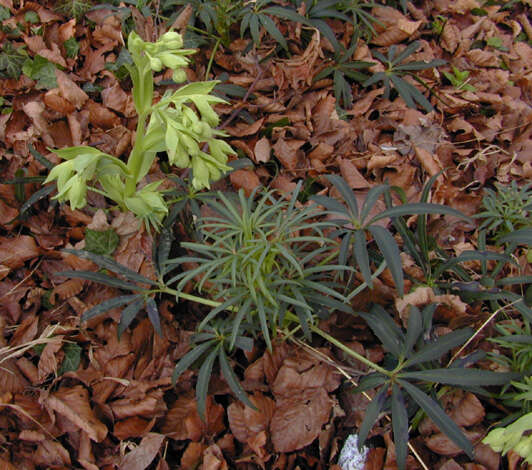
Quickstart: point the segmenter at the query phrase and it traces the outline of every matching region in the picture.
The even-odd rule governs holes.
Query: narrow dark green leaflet
[[[365,391],[374,389],[385,383],[385,382],[389,380],[385,375],[378,373],[371,373],[361,378],[357,387],[353,391],[353,393],[361,393]]]
[[[163,336],[160,322],[160,318],[157,306],[155,300],[150,296],[146,301],[146,308],[149,319],[153,326],[155,331],[159,336]]]
[[[138,296],[134,295],[129,295],[125,296],[121,296],[112,298],[105,301],[91,308],[83,313],[81,317],[82,322],[89,320],[94,317],[104,313],[112,309],[129,303],[134,300]]]
[[[439,204],[419,202],[417,203],[412,203],[404,204],[388,209],[387,209],[373,217],[368,224],[369,225],[373,224],[379,220],[403,216],[434,214],[454,216],[471,222],[474,220],[457,210],[447,206]]]
[[[64,249],[64,252],[73,254],[78,257],[92,261],[96,264],[103,268],[119,274],[132,281],[152,285],[157,285],[157,283],[139,274],[123,265],[120,264],[110,258],[101,256],[84,250]]]
[[[88,271],[64,271],[54,274],[57,276],[62,276],[72,278],[79,278],[88,280],[94,282],[126,290],[143,291],[144,289],[134,284],[112,277],[108,275],[96,272]]]
[[[327,178],[336,188],[339,191],[350,210],[350,216],[358,221],[359,215],[358,203],[354,194],[352,190],[347,183],[343,178],[337,175],[328,175]]]
[[[421,313],[418,307],[410,305],[408,320],[408,327],[406,333],[405,347],[404,353],[406,357],[409,357],[416,343],[420,337],[423,332],[423,322],[422,318]]]
[[[461,386],[465,387],[472,386],[480,386],[503,385],[507,384],[512,380],[519,379],[522,375],[518,373],[503,373],[477,369],[471,369],[467,368],[463,369],[455,368],[440,368],[409,372],[404,372],[400,374],[401,378],[412,380],[420,380],[426,382],[440,383],[444,384]]]
[[[439,404],[418,388],[404,380],[399,379],[397,382],[415,401],[425,412],[429,418],[433,421],[440,430],[444,433],[457,445],[466,452],[466,453],[472,460],[474,457],[473,447],[471,443],[456,424],[444,411]]]
[[[440,337],[436,341],[427,343],[416,353],[409,358],[405,363],[405,367],[409,367],[413,365],[420,364],[439,359],[447,352],[453,348],[463,344],[473,335],[474,331],[469,328],[457,330]]]
[[[370,189],[365,199],[361,209],[360,218],[361,223],[364,224],[365,219],[367,218],[371,210],[375,205],[380,197],[380,196],[389,191],[390,187],[386,184],[381,184]],[[370,223],[367,225],[371,225],[371,221]]]
[[[407,447],[409,435],[408,430],[409,427],[407,409],[402,393],[398,385],[393,385],[392,390],[391,406],[392,416],[392,425],[394,441],[396,453],[396,459],[399,469],[400,470],[405,470],[408,451],[408,447]]]
[[[55,165],[49,160],[36,150],[34,146],[30,143],[28,143],[28,148],[33,157],[46,168],[46,169],[51,170],[53,169]]]
[[[249,407],[256,410],[256,407],[253,405],[248,396],[240,384],[235,374],[228,361],[227,357],[223,348],[220,348],[218,357],[220,365],[220,369],[224,378],[235,395],[238,400],[242,402]]]
[[[218,350],[222,347],[220,342],[217,347],[212,351],[211,351],[203,362],[199,370],[196,388],[196,396],[198,407],[198,411],[202,420],[205,421],[206,403],[208,392],[208,387],[212,373],[213,365],[215,360],[218,355]]]
[[[172,383],[175,385],[180,376],[184,372],[197,360],[208,350],[214,346],[218,342],[215,340],[211,340],[209,341],[195,346],[186,354],[178,361],[174,370],[172,377]]]
[[[377,420],[386,400],[388,388],[389,388],[388,384],[385,384],[373,399],[367,408],[364,417],[363,421],[358,431],[359,443],[359,448],[364,444],[366,440],[369,433],[373,427]]]
[[[27,199],[21,207],[19,216],[24,214],[32,205],[45,198],[56,189],[56,184],[50,184],[52,185],[45,186],[34,193]]]
[[[373,332],[379,339],[382,343],[385,349],[392,353],[396,357],[400,357],[403,349],[403,344],[405,340],[403,332],[401,330],[393,320],[380,305],[376,305],[372,308],[370,313],[361,312],[357,312],[367,323]]]
[[[524,229],[520,229],[508,234],[501,237],[498,240],[499,243],[510,243],[521,244],[525,245],[532,246],[532,228],[526,228]]]
[[[369,256],[367,248],[367,244],[366,235],[364,230],[356,230],[353,234],[353,250],[356,262],[359,268],[363,278],[366,283],[371,290],[373,287],[373,283],[369,260]],[[346,237],[350,237],[347,234]]]
[[[132,322],[138,313],[145,304],[144,297],[141,295],[136,295],[133,301],[122,311],[118,327],[118,337],[120,338],[123,333],[129,326]]]
[[[402,297],[404,293],[404,280],[402,266],[402,262],[399,249],[396,242],[391,233],[381,226],[373,225],[367,228],[373,236],[379,248],[382,253],[394,280],[397,290]]]

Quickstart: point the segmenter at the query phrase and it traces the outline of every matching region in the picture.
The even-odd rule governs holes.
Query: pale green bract
[[[167,32],[155,43],[145,42],[133,31],[128,37],[128,48],[134,63],[127,65],[133,84],[133,99],[138,115],[138,121],[135,142],[126,164],[119,159],[92,147],[84,146],[71,147],[53,151],[64,160],[51,171],[45,182],[57,181],[58,193],[55,198],[62,202],[68,201],[73,210],[82,208],[87,204],[86,195],[88,190],[99,192],[116,203],[122,211],[132,211],[148,227],[159,228],[169,210],[159,188],[161,181],[142,185],[141,181],[147,174],[158,152],[167,152],[169,164],[182,168],[191,168],[193,172],[192,185],[195,191],[210,188],[210,184],[223,176],[230,168],[227,164],[229,156],[235,154],[234,150],[220,138],[227,134],[214,128],[219,125],[219,117],[212,106],[226,101],[210,94],[217,81],[190,83],[173,92],[167,91],[159,101],[154,103],[153,95],[154,87],[153,72],[159,72],[165,67],[173,70],[173,80],[179,84],[187,79],[184,69],[189,63],[187,56],[195,52],[189,49],[182,49],[183,43],[182,36],[175,32]]]
[[[505,455],[509,450],[513,450],[526,460],[527,463],[532,463],[532,435],[526,435],[524,434],[532,429],[532,413],[528,413],[506,427],[496,428],[489,432],[482,442],[489,445],[494,451]]]

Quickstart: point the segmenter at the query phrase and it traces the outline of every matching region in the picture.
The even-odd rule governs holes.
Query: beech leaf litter
[[[213,187],[223,191],[242,189],[247,197],[264,186],[288,195],[303,180],[303,206],[313,194],[340,196],[325,175],[340,174],[362,205],[371,189],[382,183],[401,188],[407,201],[417,202],[427,179],[435,177],[430,202],[446,204],[470,216],[480,211],[485,187],[532,180],[532,22],[530,1],[447,0],[348,2],[372,16],[373,35],[360,35],[342,16],[312,17],[304,8],[329,2],[264,2],[276,9],[294,3],[308,21],[300,24],[271,14],[259,30],[260,42],[230,26],[231,41],[212,41],[192,26],[193,11],[218,2],[174,2],[172,22],[160,12],[164,2],[44,2],[0,0],[0,422],[0,467],[4,469],[206,470],[231,469],[396,469],[399,450],[388,417],[380,413],[362,450],[356,436],[375,391],[352,394],[358,379],[367,373],[367,366],[316,337],[308,347],[280,335],[270,351],[258,340],[252,350],[235,354],[231,361],[253,408],[239,401],[215,365],[202,420],[195,391],[199,368],[189,367],[174,386],[171,379],[176,362],[190,351],[190,339],[207,311],[182,299],[162,298],[157,305],[163,335],[158,335],[144,310],[119,337],[120,305],[81,324],[82,313],[121,294],[120,288],[98,284],[87,278],[65,278],[61,271],[84,271],[105,275],[106,269],[62,249],[88,250],[113,260],[156,283],[158,275],[152,261],[153,234],[146,231],[130,213],[121,213],[96,191],[88,193],[89,206],[77,211],[52,199],[54,189],[31,200],[41,189],[48,168],[61,162],[53,149],[87,144],[120,159],[128,155],[133,145],[137,120],[129,77],[123,74],[126,28],[133,29],[146,40],[155,40],[173,24],[178,32],[195,31],[197,53],[185,72],[188,80],[219,79],[221,94],[240,90],[216,105],[226,140],[246,163]],[[445,386],[426,392],[439,397],[444,411],[474,445],[473,460],[424,413],[417,412],[411,431],[407,469],[486,470],[525,468],[514,451],[503,457],[481,441],[491,428],[490,411],[507,412],[507,408],[473,387],[468,391]],[[438,337],[467,325],[475,330],[491,320],[489,311],[453,293],[442,293],[430,285],[420,285],[423,274],[407,252],[401,254],[406,294],[400,298],[388,268],[375,277],[373,287],[352,300],[353,310],[366,310],[373,302],[394,306],[397,324],[407,329],[412,308],[438,303],[433,320]],[[359,317],[335,313],[319,326],[360,354],[379,364],[387,361],[387,353]],[[449,216],[429,218],[429,229],[439,245],[458,254],[479,247],[472,223]],[[339,46],[351,52],[346,63],[368,62],[360,71],[368,77],[396,73],[389,81],[357,82],[333,60]],[[164,168],[165,156],[159,155],[163,165],[152,165],[146,183],[165,179],[162,190],[176,189]],[[381,60],[395,46],[399,53],[416,40],[418,47],[406,61],[391,65]],[[400,65],[437,60],[446,64],[402,74]],[[486,340],[490,326],[472,339],[475,348],[490,352],[496,346]],[[463,266],[472,273],[496,262],[470,259]],[[524,250],[515,261],[529,277],[532,269]],[[160,100],[172,75],[162,72],[155,79],[162,84],[156,99]],[[190,236],[182,220],[175,227],[184,241]],[[486,360],[482,368],[507,371],[504,366]],[[278,45],[271,24],[278,29],[288,48]],[[331,65],[335,70],[320,80],[314,78]],[[368,217],[386,209],[380,200]],[[79,17],[67,7],[85,6]],[[323,31],[332,32],[338,46]],[[390,226],[388,218],[376,225]]]

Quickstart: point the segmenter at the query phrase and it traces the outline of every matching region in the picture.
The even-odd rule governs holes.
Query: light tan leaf
[[[255,161],[258,163],[265,163],[270,160],[271,150],[271,146],[269,141],[267,137],[263,137],[259,139],[255,145],[254,150]]]
[[[338,161],[339,166],[341,175],[346,181],[351,188],[356,189],[366,189],[370,188],[370,184],[368,182],[351,161],[347,159],[340,158]]]
[[[267,430],[272,417],[275,406],[275,402],[258,391],[254,394],[249,396],[250,400],[255,406],[257,410],[248,407],[240,402],[233,403],[229,406],[227,411],[229,423],[232,432],[236,439],[243,443],[247,442],[250,438],[262,431]]]
[[[433,176],[443,169],[443,167],[437,155],[430,152],[423,148],[418,146],[414,146],[415,154],[420,163],[430,176]],[[439,178],[442,178],[441,174]]]
[[[149,466],[158,453],[165,438],[164,435],[156,433],[149,433],[142,439],[140,444],[134,449],[126,454],[122,459],[119,466],[120,470],[144,470]]]

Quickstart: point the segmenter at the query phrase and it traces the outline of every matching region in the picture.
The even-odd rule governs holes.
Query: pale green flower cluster
[[[183,168],[191,168],[193,173],[192,185],[195,190],[210,188],[210,183],[217,180],[231,168],[227,164],[229,155],[236,153],[227,143],[219,139],[225,133],[215,129],[219,122],[219,117],[211,106],[225,101],[210,94],[217,82],[199,82],[188,84],[173,92],[168,91],[158,102],[154,103],[153,91],[154,87],[153,72],[160,72],[165,66],[173,71],[173,80],[179,83],[187,79],[184,69],[189,63],[188,57],[194,50],[182,49],[183,41],[179,33],[167,32],[155,43],[145,42],[133,31],[128,38],[128,48],[134,63],[127,65],[133,84],[133,100],[139,116],[135,142],[126,164],[120,160],[95,148],[84,146],[72,147],[55,151],[57,155],[66,160],[51,171],[45,182],[57,180],[58,194],[54,197],[61,202],[69,201],[72,209],[85,207],[87,190],[98,192],[111,199],[124,211],[130,210],[148,226],[159,228],[168,211],[167,205],[159,188],[161,181],[143,185],[141,181],[147,174],[158,152],[167,152],[170,164]],[[92,181],[96,186],[89,186]]]
[[[496,428],[489,432],[482,442],[491,446],[494,451],[504,455],[510,450],[514,451],[526,460],[524,461],[532,465],[532,434],[524,435],[528,432],[532,430],[532,413],[528,413],[506,427]]]

